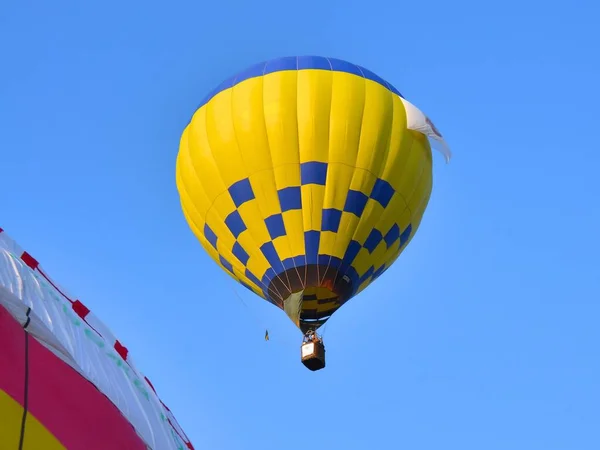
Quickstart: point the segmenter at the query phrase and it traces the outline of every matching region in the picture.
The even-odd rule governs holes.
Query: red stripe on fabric
[[[21,256],[22,261],[28,266],[32,269],[34,270],[39,266],[39,262],[28,253],[24,251],[22,255]]]
[[[24,331],[20,324],[16,321],[4,307],[0,305],[0,390],[4,391],[22,406],[24,399],[25,359],[25,342]]]
[[[72,308],[74,311],[80,318],[85,320],[85,317],[90,313],[90,309],[85,306],[81,301],[77,300],[74,300],[76,301],[72,303]]]
[[[128,349],[124,346],[117,340],[115,341],[114,347],[115,351],[121,356],[123,360],[127,360],[128,353]]]
[[[146,446],[136,433],[133,427],[110,400],[91,383],[35,340],[31,338],[29,352],[29,411],[55,435],[66,448],[72,449],[101,450],[146,450]]]

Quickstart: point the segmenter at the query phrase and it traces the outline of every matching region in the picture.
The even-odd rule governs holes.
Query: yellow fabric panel
[[[275,249],[282,260],[284,259],[291,258],[292,256],[289,243],[289,240],[287,236],[281,236],[272,240]]]
[[[343,210],[346,201],[346,197],[352,181],[354,172],[354,167],[340,163],[329,163],[328,168],[328,178],[333,182],[327,183],[324,201],[323,208],[327,209],[334,208],[334,209]]]
[[[336,242],[339,236],[339,233],[328,231],[322,231],[320,237],[319,254],[329,255],[334,256]]]
[[[297,71],[297,119],[300,162],[318,161],[327,163],[329,151],[329,132],[332,76],[330,72],[315,70]],[[286,151],[285,146],[278,151]]]
[[[356,270],[360,276],[366,273],[371,266],[372,266],[374,262],[371,255],[365,248],[361,248],[355,260],[354,261],[353,266]]]
[[[407,139],[403,148],[407,155],[406,159],[403,160],[404,165],[397,168],[397,171],[392,175],[394,180],[396,180],[396,189],[410,206],[411,198],[426,166],[426,161],[423,157],[422,144],[411,136],[411,139]]]
[[[186,130],[188,134],[187,139],[187,146],[181,149],[188,152],[187,164],[193,168],[194,174],[201,185],[210,205],[216,197],[227,189],[228,185],[226,179],[222,178],[218,160],[214,158],[213,153],[218,155],[220,149],[210,147],[208,136],[209,132],[207,116],[207,108],[203,107],[193,117],[191,122]],[[181,177],[187,179],[186,174],[182,169],[186,166],[185,160],[179,161],[177,167],[181,167]],[[192,202],[197,202],[195,195]],[[187,172],[191,178],[193,175]]]
[[[273,166],[277,169],[288,166],[298,174],[297,184],[300,185],[299,172],[300,157],[298,150],[299,146],[298,138],[297,91],[297,73],[293,71],[270,73],[262,78],[264,84],[263,95],[263,107],[266,127],[270,148],[274,150],[271,154]],[[289,184],[278,184],[278,186],[293,185]],[[276,151],[279,149],[286,149],[289,151]]]
[[[298,162],[293,163],[286,163],[281,165],[274,168],[275,179],[277,188],[280,189],[297,186],[300,186],[301,182],[300,171],[300,166]]]
[[[287,235],[286,235],[288,242],[291,255],[295,256],[304,254],[305,249],[304,244],[304,236],[303,215],[301,210],[290,210],[292,211],[287,211],[282,214]]]
[[[389,182],[398,192],[398,183],[400,180],[400,176],[406,168],[406,159],[408,158],[407,145],[406,141],[412,138],[410,131],[407,128],[407,121],[406,112],[403,104],[400,98],[396,96],[392,96],[393,104],[393,110],[392,125],[390,133],[390,137],[387,160],[380,177]]]
[[[225,126],[227,133],[232,133],[232,141],[237,144],[229,146],[223,148],[222,160],[219,160],[223,168],[235,167],[236,172],[232,173],[232,182],[241,180],[249,174],[255,174],[273,168],[273,162],[265,123],[263,103],[263,78],[254,78],[245,81],[230,89],[231,94],[230,98],[221,111],[214,109],[214,119],[216,123],[220,122],[223,115],[228,113],[232,118],[232,128]],[[265,190],[272,187],[267,183],[264,187],[261,183],[272,180],[263,179],[254,186],[261,186]],[[272,178],[272,170],[266,173]],[[221,161],[226,159],[227,167]]]
[[[0,390],[0,449],[18,449],[19,447],[23,409],[20,404],[2,390]],[[64,450],[66,449],[51,432],[46,429],[31,413],[28,412],[25,427],[25,432],[23,444],[23,450]]]
[[[261,219],[269,217],[275,214],[281,213],[281,209],[277,192],[274,174],[273,170],[267,170],[254,173],[249,178],[259,207]]]
[[[328,160],[330,164],[337,163],[343,164],[352,169],[356,166],[361,135],[365,101],[365,83],[362,78],[342,73],[334,73],[331,98],[329,153]]]
[[[316,230],[320,230],[321,228],[323,203],[325,192],[324,186],[310,184],[301,186],[303,221],[303,226],[305,231]]]
[[[369,196],[372,190],[376,180],[376,176],[368,169],[354,168],[349,189],[361,192],[368,196]]]
[[[238,147],[238,142],[231,109],[232,101],[232,90],[230,89],[217,95],[205,106],[206,111],[204,128],[213,162],[217,169],[218,175],[223,182],[225,187],[229,187],[234,183],[247,177],[246,165],[249,162],[244,160],[243,156]],[[212,174],[206,178],[212,180]]]
[[[387,262],[386,256],[388,249],[386,244],[383,239],[375,248],[371,254],[371,258],[372,264],[376,269]]]
[[[238,207],[237,209],[253,241],[247,243],[253,247],[245,249],[252,255],[260,255],[260,246],[271,240],[269,233],[264,221],[265,217],[262,216],[259,204],[256,200],[251,200]],[[223,195],[224,198],[231,199],[225,195]],[[231,212],[235,212],[235,207],[234,207]],[[242,232],[243,236],[246,232]]]
[[[358,152],[358,156],[355,167],[367,170],[375,176],[379,177],[381,173],[381,169],[387,160],[393,114],[393,101],[391,92],[379,84],[367,79],[365,82],[365,97],[364,110],[360,136],[360,142]]]

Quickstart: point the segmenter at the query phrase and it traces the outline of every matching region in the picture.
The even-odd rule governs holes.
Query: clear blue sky
[[[4,2],[0,10],[0,226],[39,259],[52,276],[95,311],[126,344],[198,449],[231,450],[365,449],[456,450],[597,450],[600,446],[600,361],[598,357],[600,302],[600,189],[598,184],[600,76],[598,2],[483,1],[312,1],[204,2],[187,0],[94,2],[21,0]],[[315,54],[346,59],[369,68],[394,84],[407,98],[431,116],[456,153],[448,167],[436,153],[433,196],[418,234],[392,269],[335,315],[325,330],[329,367],[313,374],[299,363],[300,335],[282,312],[239,287],[204,254],[181,215],[174,179],[174,166],[180,133],[202,97],[225,78],[255,62],[276,56]],[[263,341],[265,326],[271,330],[271,342]],[[233,288],[242,294],[248,308],[235,297]],[[198,314],[208,304],[207,317]]]

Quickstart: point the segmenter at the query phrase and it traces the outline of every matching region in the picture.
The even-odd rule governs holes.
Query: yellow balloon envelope
[[[384,273],[398,257],[417,231],[429,199],[432,187],[432,155],[427,133],[441,138],[429,120],[403,98],[393,86],[365,68],[340,60],[321,57],[285,57],[261,63],[225,81],[204,100],[182,134],[176,168],[176,177],[182,208],[189,225],[205,249],[221,268],[250,290],[284,310],[303,332],[318,328],[341,306]]]

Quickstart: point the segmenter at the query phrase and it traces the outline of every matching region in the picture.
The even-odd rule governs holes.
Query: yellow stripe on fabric
[[[318,313],[332,310],[337,306],[335,302],[328,302],[326,303],[322,303],[317,305],[317,309],[316,307]]]
[[[262,77],[263,87],[263,104],[265,123],[271,154],[273,166],[277,168],[283,165],[292,164],[298,175],[298,185],[299,183],[299,168],[300,158],[298,148],[297,91],[297,73],[293,71],[271,73]],[[286,183],[278,183],[278,187],[283,187]],[[276,178],[278,174],[276,170]]]
[[[366,248],[361,248],[357,256],[352,265],[356,270],[359,276],[364,275],[372,265],[371,256]]]
[[[325,186],[320,185],[311,184],[301,186],[303,221],[304,230],[308,231],[314,230],[321,231],[323,201],[325,192]]]
[[[184,203],[193,204],[194,212],[197,212],[203,222],[209,208],[213,200],[209,198],[199,178],[199,174],[194,171],[194,166],[191,160],[188,137],[189,129],[185,129],[180,142],[180,151],[178,152],[176,164],[176,184],[180,194],[185,195],[186,199],[181,199]]]
[[[188,190],[183,183],[179,185],[179,190],[181,207],[184,212],[187,223],[188,222],[189,226],[193,228],[194,234],[199,235],[204,235],[203,228],[204,230],[207,210],[202,213],[197,210],[198,207],[201,207],[201,203],[194,202],[194,197],[190,195]]]
[[[413,229],[413,233],[414,235],[421,222],[424,213],[429,201],[431,195],[433,182],[433,175],[431,170],[425,170],[422,179],[417,192],[421,192],[414,198],[420,198],[420,202],[414,206],[412,223]]]
[[[339,237],[338,233],[330,231],[322,231],[320,235],[319,250],[319,254],[325,255],[334,256],[336,242]]]
[[[241,205],[237,210],[247,229],[252,240],[247,242],[249,247],[253,243],[254,250],[247,248],[246,251],[253,251],[254,253],[262,255],[260,248],[263,244],[270,241],[271,239],[264,221],[264,217],[256,200],[251,200]]]
[[[364,169],[358,168],[354,168],[352,177],[350,185],[350,189],[361,192],[369,197],[371,193],[376,180],[376,176],[370,171]]]
[[[358,152],[358,156],[355,167],[370,171],[374,175],[378,177],[382,172],[383,167],[388,156],[388,151],[392,126],[393,110],[393,95],[390,91],[374,81],[369,80],[365,80],[365,98],[364,111],[361,129],[360,142]]]
[[[339,163],[329,164],[328,171],[328,185],[326,189],[326,194],[323,207],[325,209],[334,209],[339,211],[343,211],[354,172],[354,167]],[[328,250],[320,252],[339,258],[343,258],[345,252],[352,237],[353,232],[359,220],[357,217],[349,213],[342,212],[339,227],[331,246],[327,245]],[[326,244],[321,241],[321,249]],[[329,238],[325,238],[325,242],[329,242]]]
[[[410,169],[415,171],[412,179],[412,183],[409,188],[407,182],[407,200],[410,208],[414,211],[421,202],[421,198],[425,196],[429,197],[430,193],[426,188],[428,184],[428,179],[432,177],[432,163],[431,152],[427,138],[423,135],[419,133],[413,133],[414,141],[412,154],[414,155],[412,158],[413,164]]]
[[[231,233],[226,224],[226,220],[230,214],[236,210],[235,204],[227,192],[224,193],[224,194],[215,199],[213,204],[206,217],[206,222],[216,235],[219,241],[223,241],[228,245],[232,246],[235,241],[235,237]]]
[[[314,295],[316,295],[319,300],[325,299],[328,298],[337,297],[330,289],[322,287],[316,287],[314,291]]]
[[[400,180],[408,154],[406,146],[406,141],[411,139],[410,133],[407,127],[407,119],[405,107],[400,98],[396,96],[392,96],[393,104],[393,116],[391,131],[391,135],[388,150],[389,154],[384,167],[379,178],[386,180],[396,189]]]
[[[297,119],[300,162],[318,161],[323,162],[328,162],[329,146],[330,108],[331,100],[332,72],[319,70],[304,70],[296,72],[297,78]]]
[[[349,244],[353,237],[353,233],[357,226],[360,219],[353,214],[346,212],[342,212],[337,238],[332,255],[339,258],[343,258],[344,255]]]
[[[369,278],[360,283],[360,284],[357,290],[357,294],[361,292],[368,287],[371,283],[372,282],[370,278]]]
[[[182,205],[182,212],[191,229],[193,233],[199,240],[201,238],[205,240],[202,243],[203,247],[206,242],[210,247],[210,245],[206,240],[203,232],[201,232],[203,225],[201,227],[193,220],[188,211],[187,202]]]
[[[365,98],[363,119],[361,125],[361,134],[356,165],[351,183],[350,189],[359,191],[369,197],[371,193],[377,177],[383,172],[389,152],[390,136],[392,131],[394,103],[390,91],[384,88],[379,84],[369,80],[365,80]],[[383,208],[378,202],[370,200],[367,203],[353,232],[352,238],[363,245],[383,215]],[[356,266],[362,267],[366,265],[365,271],[371,266],[367,263],[371,260],[361,251],[356,259],[361,258],[354,266],[361,275],[363,271]]]
[[[232,90],[229,89],[218,94],[202,108],[206,110],[205,117],[206,117],[204,126],[206,131],[207,140],[214,162],[218,169],[219,175],[227,188],[236,182],[247,178],[247,172],[242,155],[239,149],[238,140],[236,136],[232,114]]]
[[[0,448],[10,450],[19,448],[21,428],[21,423],[23,415],[23,407],[4,391],[0,389]],[[67,450],[54,435],[34,416],[28,411],[25,426],[25,432],[22,450]]]
[[[333,82],[331,88],[331,100],[330,127],[328,161],[330,165],[340,163],[352,168],[356,166],[357,157],[359,148],[365,98],[365,81],[360,77],[345,73],[333,72]]]
[[[289,241],[286,236],[282,236],[277,238],[272,241],[276,251],[281,261],[286,260],[284,259],[290,258],[297,255],[292,254]]]
[[[250,176],[250,181],[260,212],[261,218],[264,220],[272,215],[281,213],[281,209],[276,186],[274,175],[272,170],[263,170],[265,171],[257,172]]]
[[[343,210],[355,167],[339,163],[330,163],[328,166],[328,177],[327,186],[325,190],[325,194],[323,206],[324,209],[332,209]]]
[[[284,212],[282,215],[285,227],[291,255],[296,256],[303,255],[305,252],[304,236],[303,215],[301,210],[292,210]]]
[[[275,179],[278,190],[284,189],[284,188],[296,186],[300,186],[301,182],[300,169],[300,165],[297,163],[290,163],[274,168]],[[292,153],[291,149],[289,152],[282,151],[276,153]]]
[[[304,299],[302,303],[302,310],[316,310],[318,307],[318,303],[316,299],[314,300],[308,300]]]
[[[371,254],[371,264],[375,270],[379,269],[382,265],[386,263],[387,245],[385,240],[381,240]]]
[[[262,225],[267,232],[263,239],[268,239],[261,242],[261,245],[269,241],[274,237],[269,234],[268,228],[265,223],[265,220],[272,220],[272,216],[280,215],[282,212],[274,177],[272,170],[267,170],[251,175],[250,179],[256,199],[248,203],[256,202],[260,208],[259,217],[252,216],[249,220],[256,221],[256,225],[259,226],[258,222],[262,222]],[[277,244],[276,249],[281,260],[285,259],[286,257],[291,256],[293,245],[287,235],[288,232],[286,227],[286,235],[277,238],[278,246]],[[296,239],[298,239],[298,235],[295,235]],[[244,207],[244,204],[240,209]]]
[[[397,191],[403,196],[410,207],[414,202],[413,194],[414,194],[422,175],[423,170],[426,169],[427,161],[423,156],[422,145],[419,141],[412,139],[408,157],[405,161],[404,168],[399,176],[401,179],[398,183]]]
[[[267,260],[263,257],[259,257],[251,256],[247,264],[247,269],[256,277],[260,280],[263,274],[271,267]]]
[[[241,157],[239,161],[243,166],[243,176],[235,182],[249,174],[254,174],[260,171],[264,171],[273,167],[273,160],[268,139],[264,115],[263,98],[263,79],[259,77],[249,79],[231,88],[232,93],[229,108],[231,112],[234,137]]]
[[[186,178],[186,187],[191,188],[187,182],[188,178],[197,178],[206,198],[211,204],[217,196],[227,189],[228,185],[224,183],[208,142],[206,129],[204,125],[205,121],[205,110],[201,109],[194,116],[185,133],[187,136],[187,147],[180,149],[184,154],[179,167],[181,171],[181,176]],[[191,196],[195,192],[189,192]],[[189,153],[185,156],[186,151]]]
[[[378,219],[374,225],[377,228],[385,235],[395,223],[400,227],[400,232],[402,232],[410,222],[410,211],[403,197],[397,193],[392,198],[387,208],[383,209],[379,204],[380,212]],[[400,219],[407,211],[409,215],[409,220],[407,223],[403,224]]]

